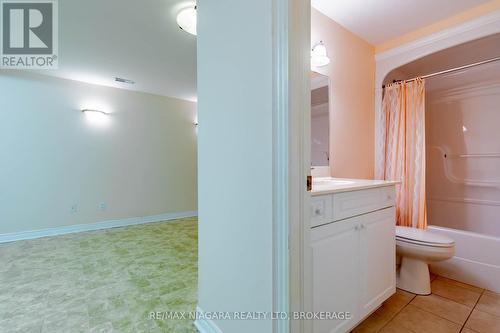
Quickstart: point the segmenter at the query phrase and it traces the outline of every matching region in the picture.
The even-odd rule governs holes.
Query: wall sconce
[[[83,109],[82,112],[90,123],[95,125],[102,126],[107,124],[109,120],[108,113],[105,112],[100,110],[90,109]]]
[[[330,63],[330,59],[327,55],[327,51],[323,41],[321,41],[315,45],[312,49],[311,54],[311,67],[321,67],[329,64]]]

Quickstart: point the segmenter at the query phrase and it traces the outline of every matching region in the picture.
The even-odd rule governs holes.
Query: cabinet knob
[[[360,228],[357,224],[354,229],[357,231],[361,229]]]
[[[316,214],[314,215],[321,215],[321,209],[317,208],[314,213]]]

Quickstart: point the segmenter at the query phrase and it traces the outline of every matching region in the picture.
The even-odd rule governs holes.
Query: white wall
[[[205,311],[272,311],[273,292],[272,285],[273,226],[272,221],[273,182],[272,91],[272,2],[267,0],[242,1],[224,0],[198,0],[198,83],[199,137],[199,307]],[[223,332],[256,333],[272,332],[272,321],[248,320],[221,320],[215,322]]]
[[[109,88],[26,73],[2,72],[0,79],[0,234],[96,222],[107,220],[195,210],[197,205],[196,176],[196,129],[193,124],[196,116],[196,103],[113,88]],[[96,108],[111,112],[108,125],[100,127],[90,124],[82,112],[81,108]],[[107,205],[105,212],[100,210],[101,202]],[[77,213],[71,212],[72,205],[77,205]]]

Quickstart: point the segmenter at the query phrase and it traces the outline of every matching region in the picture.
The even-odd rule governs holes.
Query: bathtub
[[[442,227],[430,225],[428,231],[450,237],[455,240],[456,246],[455,256],[448,260],[430,265],[431,272],[446,277],[470,284],[496,292],[500,292],[500,238],[484,235],[477,233]]]

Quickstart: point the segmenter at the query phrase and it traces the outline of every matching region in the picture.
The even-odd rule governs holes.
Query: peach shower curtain
[[[409,226],[423,229],[427,228],[426,207],[425,176],[426,155],[425,150],[425,82],[421,78],[408,82],[400,82],[386,86],[384,91],[382,117],[385,135],[385,144],[383,148],[383,179],[400,181],[402,183],[397,186],[396,203],[396,225]]]

